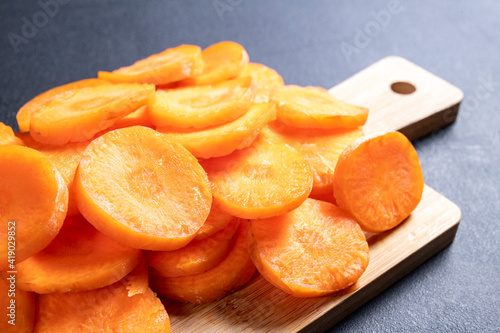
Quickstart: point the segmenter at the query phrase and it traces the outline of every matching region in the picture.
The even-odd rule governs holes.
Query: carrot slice
[[[327,295],[348,287],[355,283],[365,270],[369,261],[368,244],[362,231],[352,216],[332,204],[311,199],[307,199],[300,207],[284,215],[264,220],[252,220],[248,235],[249,249],[252,260],[263,277],[276,287],[294,296],[301,297],[314,297]]]
[[[250,63],[241,71],[240,75],[241,77],[246,76],[251,76],[254,81],[257,88],[257,93],[254,99],[254,102],[259,103],[265,103],[269,102],[269,97],[273,90],[283,86],[284,82],[281,76],[274,70],[264,65],[256,63]]]
[[[196,236],[192,241],[198,241],[206,238],[212,235],[226,227],[234,218],[233,216],[227,213],[223,210],[213,200],[210,212],[206,220],[202,226],[198,231]]]
[[[81,216],[67,218],[56,238],[44,249],[21,263],[17,265],[18,276],[17,281],[19,288],[29,291],[33,291],[39,294],[73,292],[83,291],[100,288],[116,282],[132,271],[138,264],[141,258],[141,251],[122,245],[100,233]]]
[[[144,59],[140,60],[129,66],[118,69],[112,72],[100,71],[97,73],[99,78],[115,83],[146,83],[160,85],[181,80],[194,75],[200,74],[203,70],[203,61],[200,47],[192,45],[181,45],[176,47],[167,49],[160,53],[152,55]]]
[[[269,103],[259,103],[252,106],[246,114],[231,122],[216,126],[203,129],[198,131],[190,129],[181,130],[173,128],[161,127],[156,128],[161,132],[167,133],[179,142],[197,158],[205,158],[218,157],[228,155],[236,150],[245,148],[251,145],[258,135],[261,129],[268,123],[276,118],[276,111],[274,105]]]
[[[0,123],[0,146],[5,145],[25,145],[24,142],[15,135],[11,127],[1,122]]]
[[[248,223],[241,220],[239,228],[235,236],[235,244],[225,259],[215,267],[203,273],[188,276],[176,277],[162,277],[151,275],[151,288],[160,294],[174,300],[199,304],[212,302],[222,298],[232,292],[240,288],[249,281],[255,272],[255,267],[250,258],[247,250],[246,235],[248,228]]]
[[[148,264],[151,268],[154,275],[166,277],[176,277],[197,274],[201,273],[213,268],[223,260],[229,252],[233,244],[232,239],[238,228],[239,223],[239,219],[234,219],[228,226],[211,236],[202,240],[193,242],[182,248],[174,251],[157,251],[145,252]]]
[[[346,103],[331,96],[326,89],[315,87],[303,87],[289,85],[274,90],[270,98],[273,103],[277,106],[278,119],[285,124],[295,127],[304,128],[334,129],[341,128],[356,128],[363,125],[366,121],[368,116],[368,109]]]
[[[417,153],[409,140],[402,134],[398,132],[391,132],[384,134],[372,135],[355,141],[341,154],[335,170],[334,181],[334,192],[339,206],[352,213],[364,231],[371,232],[382,232],[395,227],[408,217],[421,200],[424,184],[423,176]]]
[[[255,90],[250,77],[239,78],[207,86],[191,87],[167,90],[157,90],[154,104],[150,111],[150,116],[153,123],[157,126],[168,126],[180,128],[187,128],[189,127],[200,128],[222,124],[238,118],[246,112],[252,104],[252,100],[255,94]]]
[[[0,215],[1,227],[4,231],[0,233],[0,271],[14,264],[9,258],[15,257],[15,262],[20,262],[40,251],[48,245],[56,236],[63,223],[67,210],[68,194],[66,185],[61,175],[43,154],[30,148],[14,145],[0,147]]]
[[[23,140],[26,145],[44,154],[48,159],[60,172],[68,188],[68,207],[67,216],[73,216],[79,214],[79,211],[77,206],[73,183],[75,174],[83,152],[90,142],[69,143],[65,145],[57,146],[53,146],[40,143],[34,140],[29,133],[19,133],[18,137]]]
[[[289,146],[278,143],[274,144],[257,139],[252,146],[235,152],[227,156],[205,160],[201,162],[207,173],[211,183],[214,199],[226,212],[238,217],[250,219],[265,218],[283,214],[299,206],[309,195],[312,187],[313,179],[309,165],[300,152]]]
[[[89,333],[100,332],[170,332],[170,324],[168,315],[159,298],[147,287],[148,281],[147,271],[141,265],[120,281],[109,286],[98,289],[74,293],[46,294],[38,296],[38,303],[37,320],[34,331],[38,333],[67,332]]]
[[[309,129],[298,130],[287,126],[281,123],[276,121],[265,127],[261,132],[262,137],[266,140],[273,142],[280,142],[285,143],[295,148],[301,152],[311,167],[314,178],[313,188],[310,194],[314,197],[320,197],[326,195],[331,195],[333,190],[333,179],[336,164],[340,155],[349,144],[363,136],[361,128],[346,130],[331,130]]]
[[[111,84],[108,81],[100,79],[87,79],[81,80],[56,87],[42,93],[26,103],[21,107],[16,116],[20,132],[28,132],[30,129],[30,123],[31,115],[53,99],[58,95],[62,93],[87,87],[91,87]]]
[[[15,275],[6,274],[0,278],[0,304],[1,309],[0,314],[2,319],[0,321],[0,331],[4,333],[20,333],[18,332],[28,333],[32,332],[35,319],[35,297],[34,293],[24,291],[17,288]]]
[[[135,126],[108,132],[91,143],[84,152],[75,179],[75,190],[79,209],[89,222],[107,236],[129,246],[143,249],[163,251],[174,250],[184,246],[194,238],[209,214],[212,198],[207,176],[195,157],[177,142],[166,135],[145,127]]]
[[[226,41],[214,44],[202,51],[202,55],[204,66],[203,71],[200,75],[196,75],[186,79],[181,82],[182,84],[193,85],[201,85],[212,84],[236,77],[249,62],[249,57],[245,49],[240,44],[229,41]]]

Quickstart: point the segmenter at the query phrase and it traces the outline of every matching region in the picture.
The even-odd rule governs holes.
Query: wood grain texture
[[[242,289],[217,302],[203,305],[185,304],[164,300],[171,322],[173,332],[322,332],[341,320],[452,242],[456,233],[461,217],[460,209],[450,201],[426,185],[421,202],[409,218],[396,228],[387,232],[367,235],[370,246],[370,263],[366,271],[354,286],[333,296],[303,299],[291,296],[272,286],[260,276],[256,276]],[[455,119],[462,96],[459,89],[402,58],[389,57],[383,59],[330,90],[332,94],[348,102],[369,107],[370,114],[365,133],[380,131],[402,130],[404,134],[414,139],[448,124]],[[413,94],[401,95],[393,92],[390,87],[393,82],[411,82],[417,89]]]

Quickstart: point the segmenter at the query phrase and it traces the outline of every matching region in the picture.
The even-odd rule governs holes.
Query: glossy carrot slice
[[[385,134],[378,134],[362,138],[354,142],[341,154],[335,170],[334,181],[334,192],[339,206],[352,213],[364,231],[371,232],[382,232],[395,227],[408,217],[421,200],[424,184],[423,176],[417,153],[409,140],[402,134],[398,132],[390,132]]]
[[[151,121],[149,117],[149,112],[148,105],[144,105],[135,111],[122,118],[115,123],[111,128],[107,129],[108,131],[121,128],[136,126],[152,127],[154,126]]]
[[[269,102],[269,97],[273,90],[283,86],[284,82],[281,76],[274,70],[264,65],[256,63],[250,63],[241,71],[240,76],[242,77],[247,76],[251,76],[257,88],[257,93],[254,99],[254,102],[259,103],[265,103]]]
[[[234,218],[233,216],[227,213],[223,210],[213,200],[210,212],[206,220],[202,226],[198,231],[196,236],[192,241],[198,241],[206,238],[225,228]]]
[[[247,52],[240,44],[229,41],[225,41],[212,45],[204,50],[203,50],[202,55],[204,66],[203,71],[200,75],[196,75],[186,79],[181,82],[182,84],[193,85],[201,85],[212,84],[236,77],[249,62],[249,58]]]
[[[336,164],[340,155],[349,144],[363,136],[361,128],[346,130],[335,130],[303,129],[292,128],[276,121],[265,127],[261,132],[263,138],[272,142],[281,142],[289,145],[295,148],[301,152],[311,167],[314,178],[313,188],[311,194],[313,197],[327,195],[331,195],[333,191],[333,179]]]
[[[114,125],[118,120],[149,103],[154,96],[155,87],[151,85],[131,84],[119,84],[115,85],[104,85],[73,90],[57,95],[54,99],[31,115],[30,134],[37,141],[45,144],[56,145],[61,145],[71,142],[81,142],[91,139],[97,133]]]
[[[278,288],[294,296],[301,297],[314,297],[328,295],[350,286],[355,283],[365,270],[369,261],[368,244],[362,231],[352,216],[332,204],[311,199],[307,199],[300,207],[286,214],[269,219],[257,220],[252,220],[248,235],[249,249],[252,260],[265,279]]]
[[[34,293],[21,290],[16,287],[16,278],[15,274],[4,273],[0,280],[0,294],[2,295],[0,298],[0,314],[2,319],[0,321],[0,331],[4,333],[28,333],[32,332],[35,320],[35,297]]]
[[[14,270],[11,266],[24,260],[45,248],[56,236],[63,223],[67,211],[68,193],[66,185],[59,172],[42,153],[27,147],[12,145],[8,146],[0,146],[0,222],[3,232],[0,233],[0,270]],[[11,261],[12,256],[16,259]]]
[[[240,288],[249,281],[255,272],[255,267],[251,260],[247,250],[246,235],[248,228],[248,223],[242,220],[235,236],[235,244],[225,259],[215,267],[203,273],[188,276],[176,277],[162,277],[151,275],[151,283],[152,289],[162,295],[177,301],[194,303],[199,304],[212,302],[222,298],[232,292]]]
[[[58,95],[62,93],[87,87],[91,87],[111,84],[108,81],[100,79],[86,79],[70,83],[50,89],[33,98],[21,107],[16,116],[20,132],[28,132],[30,129],[30,120],[32,114],[54,99]]]
[[[341,128],[356,128],[365,124],[368,116],[368,109],[346,103],[331,96],[328,91],[322,88],[314,87],[302,87],[290,85],[273,90],[270,100],[277,105],[278,118],[281,122],[290,126],[302,128],[336,129]]]
[[[192,242],[180,249],[173,251],[149,251],[145,252],[148,264],[152,269],[152,274],[165,277],[175,277],[192,275],[202,273],[216,266],[226,257],[233,245],[233,237],[237,230],[239,225],[239,220],[234,218],[225,228],[211,236],[202,240]]]
[[[151,250],[168,251],[177,249],[184,246],[194,238],[208,216],[211,206],[212,196],[207,176],[195,157],[177,142],[166,135],[145,127],[136,126],[116,130],[105,134],[92,142],[84,152],[75,179],[75,190],[79,209],[89,222],[108,237],[131,247]]]
[[[238,118],[246,112],[252,104],[252,100],[255,94],[255,90],[250,77],[233,79],[212,85],[165,90],[157,90],[155,102],[153,106],[150,110],[150,116],[153,123],[157,126],[165,126],[181,128],[203,128],[222,124]]]
[[[203,70],[203,61],[200,47],[192,45],[181,45],[176,47],[167,49],[162,52],[138,61],[129,66],[118,69],[112,72],[98,71],[99,78],[115,83],[146,83],[158,85],[166,84],[184,79],[188,77],[200,74]]]
[[[217,126],[205,128],[197,131],[190,129],[181,130],[173,128],[161,127],[157,128],[160,132],[167,133],[179,142],[197,158],[207,158],[225,156],[236,150],[245,148],[251,145],[258,135],[261,129],[268,123],[276,118],[276,111],[274,105],[267,103],[259,103],[252,106],[246,114],[231,122]]]
[[[74,177],[83,152],[91,141],[72,143],[59,146],[55,146],[43,144],[36,141],[31,137],[29,133],[19,133],[18,137],[23,140],[28,147],[35,149],[45,155],[48,159],[60,172],[68,188],[68,207],[67,216],[73,216],[79,214],[73,184]]]
[[[37,320],[34,331],[35,333],[72,332],[84,333],[105,332],[135,332],[154,333],[159,332],[166,333],[170,332],[170,324],[168,315],[159,298],[147,287],[148,281],[147,271],[140,266],[131,273],[119,281],[107,287],[86,291],[73,293],[45,294],[38,297],[38,305]]]
[[[5,145],[25,145],[24,142],[15,135],[11,127],[1,122],[0,123],[0,146]]]
[[[214,199],[225,211],[235,216],[248,219],[266,218],[283,214],[299,206],[309,195],[312,187],[313,179],[309,165],[300,152],[287,145],[278,143],[274,144],[257,139],[252,146],[235,152],[227,156],[205,160],[201,162],[211,182]]]
[[[100,288],[116,282],[132,271],[138,264],[142,256],[141,251],[122,245],[99,232],[81,216],[75,216],[66,219],[58,235],[46,248],[21,263],[17,265],[17,283],[19,288],[29,291],[33,291],[39,294],[73,292],[83,291]]]

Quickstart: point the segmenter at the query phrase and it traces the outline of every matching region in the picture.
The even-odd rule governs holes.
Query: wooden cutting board
[[[322,332],[334,325],[448,245],[453,241],[460,221],[461,213],[456,205],[426,185],[421,202],[409,218],[396,228],[388,232],[367,236],[370,247],[370,262],[366,271],[354,286],[334,296],[304,299],[293,297],[275,288],[260,276],[256,276],[242,289],[217,302],[203,305],[195,305],[164,301],[171,320],[172,332]],[[389,57],[381,60],[330,90],[332,95],[349,102],[370,108],[369,119],[364,128],[365,133],[399,130],[413,140],[455,121],[463,94],[459,89],[404,59],[396,57]]]

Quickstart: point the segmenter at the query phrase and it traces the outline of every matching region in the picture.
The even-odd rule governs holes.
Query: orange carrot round
[[[339,128],[356,128],[363,125],[366,121],[368,116],[368,109],[346,103],[331,96],[327,90],[317,87],[302,87],[290,85],[273,90],[270,100],[277,105],[278,120],[285,124],[295,127],[304,128],[334,129]]]
[[[406,219],[419,203],[422,196],[424,184],[423,175],[416,151],[409,140],[402,134],[398,132],[390,132],[385,134],[377,134],[359,139],[354,142],[341,154],[335,170],[334,179],[334,189],[335,197],[339,206],[347,210],[353,214],[363,229],[368,232],[381,232],[393,228]]]
[[[20,132],[28,132],[30,129],[30,123],[31,115],[53,99],[58,95],[62,93],[86,87],[91,87],[110,84],[111,83],[105,80],[92,78],[93,79],[86,79],[73,82],[50,89],[33,98],[21,107],[16,116]]]
[[[119,281],[109,286],[87,291],[72,293],[43,294],[38,297],[37,321],[34,329],[34,333],[73,332],[83,333],[106,332],[119,332],[170,333],[170,323],[168,315],[161,301],[148,287],[148,278],[147,271],[141,264],[136,269]]]
[[[16,266],[18,272],[17,281],[18,287],[24,290],[33,291],[39,294],[72,292],[76,292],[100,288],[116,282],[132,271],[138,264],[141,258],[141,251],[122,245],[100,233],[81,216],[75,216],[66,219],[58,235],[46,248]]]
[[[61,227],[67,212],[68,194],[67,186],[59,172],[42,153],[27,147],[11,145],[9,146],[0,146],[0,215],[1,227],[4,231],[0,233],[0,270],[12,269],[11,265],[21,262],[43,249],[55,238]],[[15,257],[13,261],[7,259]]]
[[[257,139],[250,147],[235,152],[227,156],[205,160],[201,162],[207,173],[211,183],[214,199],[225,211],[235,216],[248,219],[265,218],[283,214],[299,206],[309,195],[312,187],[313,179],[309,165],[300,152],[289,146],[278,143],[274,144]]]
[[[307,199],[300,207],[286,214],[268,219],[252,220],[248,234],[249,251],[254,264],[265,279],[278,288],[296,297],[314,297],[328,295],[350,286],[355,283],[365,270],[369,262],[368,247],[364,234],[352,216],[332,204],[311,199]]]
[[[208,216],[211,206],[212,196],[207,176],[195,157],[178,143],[166,135],[145,127],[135,126],[108,132],[91,143],[84,152],[75,178],[75,190],[79,209],[89,222],[105,235],[131,247],[151,250],[166,251],[174,250],[184,246],[194,238]]]
[[[264,65],[256,63],[250,63],[241,71],[240,76],[242,77],[247,76],[251,76],[257,88],[257,93],[254,99],[254,103],[265,103],[269,102],[269,97],[273,90],[283,86],[284,82],[281,76],[274,70]]]
[[[25,145],[24,142],[15,135],[11,127],[1,122],[0,123],[0,146],[5,145]]]
[[[235,233],[238,228],[239,223],[239,219],[233,219],[225,228],[211,236],[202,240],[192,242],[182,248],[172,251],[151,251],[145,252],[148,264],[152,269],[154,275],[166,277],[175,277],[191,275],[202,273],[214,267],[222,261],[228,254],[233,244],[232,240]]]
[[[206,220],[202,226],[198,231],[196,236],[192,241],[196,241],[204,239],[212,235],[226,227],[234,218],[233,216],[227,213],[218,205],[212,200],[212,204],[210,212]]]
[[[158,85],[166,84],[184,79],[191,76],[200,74],[203,69],[203,61],[200,47],[192,45],[181,45],[176,47],[167,49],[162,52],[138,61],[129,66],[118,69],[112,72],[98,71],[98,77],[113,83],[146,83]]]
[[[215,301],[238,289],[248,282],[255,273],[255,267],[250,258],[247,250],[246,237],[248,226],[247,221],[241,221],[239,228],[235,237],[235,244],[225,259],[215,267],[203,273],[188,276],[174,277],[162,277],[151,275],[151,283],[152,289],[162,295],[177,301],[194,303],[199,304]]]

